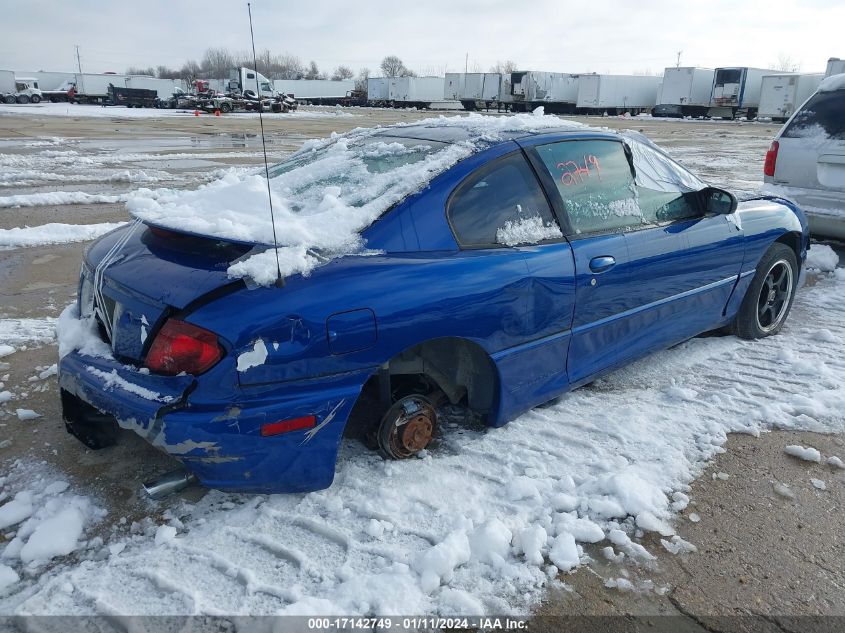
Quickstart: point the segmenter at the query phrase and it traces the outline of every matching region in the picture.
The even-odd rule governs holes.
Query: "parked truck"
[[[715,118],[730,118],[745,117],[750,120],[756,117],[759,109],[763,76],[775,74],[770,70],[746,67],[725,67],[715,69],[713,84],[711,94],[709,115]]]
[[[818,72],[817,74],[789,74],[767,75],[762,78],[761,94],[758,114],[758,118],[769,118],[775,121],[785,122],[805,100],[809,98],[818,87],[824,75]]]
[[[9,104],[20,103],[18,104],[38,103],[42,100],[43,96],[39,88],[37,79],[30,77],[17,77],[13,71],[0,71],[0,96],[5,104]]]
[[[621,75],[589,74],[579,76],[576,107],[579,112],[590,114],[596,113],[613,115],[627,113],[634,115],[644,112],[650,112],[656,106],[659,77],[651,76]]]
[[[711,69],[694,67],[670,67],[664,69],[664,74],[657,104],[653,111],[653,116],[664,117],[702,117],[707,115],[709,110],[711,93],[715,71]]]

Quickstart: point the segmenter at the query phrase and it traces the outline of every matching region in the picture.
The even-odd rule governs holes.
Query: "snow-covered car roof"
[[[306,274],[326,259],[365,251],[360,233],[394,205],[424,187],[435,177],[471,155],[498,144],[539,134],[574,132],[614,133],[538,112],[512,116],[486,116],[478,114],[434,118],[382,128],[360,128],[324,139],[309,141],[286,160],[270,169],[270,184],[275,222],[270,222],[267,181],[262,173],[239,174],[231,172],[222,178],[191,191],[174,190],[147,196],[143,190],[130,198],[126,205],[134,217],[148,224],[199,235],[270,247],[275,229],[281,275]],[[705,185],[686,170],[680,171],[656,146],[636,132],[622,134],[632,147],[639,183],[661,190],[689,191]],[[248,277],[259,283],[272,283],[277,273],[275,252],[254,254],[229,268],[233,277]]]

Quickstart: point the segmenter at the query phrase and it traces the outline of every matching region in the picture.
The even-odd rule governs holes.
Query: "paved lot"
[[[553,631],[560,622],[543,618],[556,615],[672,615],[685,630],[746,630],[748,621],[713,616],[763,615],[762,624],[774,630],[803,630],[802,623],[788,620],[793,615],[845,614],[845,567],[842,563],[843,533],[841,521],[845,491],[845,471],[797,460],[782,453],[785,444],[813,445],[826,454],[845,454],[841,436],[779,431],[760,436],[731,435],[726,448],[691,487],[690,504],[677,524],[678,534],[698,548],[694,553],[671,555],[655,540],[647,545],[658,559],[647,565],[606,563],[598,549],[590,552],[594,563],[562,578],[568,589],[549,590],[538,612],[537,627]],[[260,147],[256,119],[240,117],[193,117],[154,119],[87,118],[0,116],[0,198],[57,191],[82,191],[95,195],[119,195],[140,186],[188,187],[228,167],[260,164]],[[7,373],[6,387],[26,396],[0,407],[0,440],[12,440],[0,449],[0,463],[10,465],[14,460],[45,461],[107,504],[109,519],[99,526],[105,538],[120,518],[130,522],[164,515],[176,502],[155,504],[138,496],[139,482],[172,466],[168,459],[128,432],[118,447],[97,453],[86,451],[64,432],[54,380],[29,380],[55,361],[55,345],[34,344],[0,361],[0,376]],[[776,127],[765,124],[594,118],[586,123],[641,130],[706,179],[737,190],[752,191],[760,185],[763,156]],[[0,320],[55,317],[75,294],[83,243],[0,250]],[[297,148],[304,139],[363,126],[420,119],[432,113],[362,109],[349,109],[353,116],[336,116],[331,109],[314,109],[319,118],[267,117],[268,150],[274,160]],[[124,221],[127,217],[121,202],[82,204],[46,204],[0,209],[0,229],[39,225],[51,222],[78,224]],[[16,406],[36,410],[44,420],[21,431],[13,410]],[[619,577],[631,582],[630,592],[604,586]],[[774,492],[779,481],[795,492],[791,499]],[[818,490],[809,483],[810,477],[827,480],[827,490]],[[198,500],[204,492],[190,489],[182,499]],[[646,630],[650,624],[629,620]],[[32,175],[21,175],[23,165]]]

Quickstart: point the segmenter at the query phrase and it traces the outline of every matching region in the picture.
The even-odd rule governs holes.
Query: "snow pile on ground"
[[[31,227],[4,229],[0,229],[0,248],[11,248],[30,247],[93,240],[124,225],[124,222],[112,223],[78,224],[52,223]]]
[[[835,251],[828,245],[824,244],[812,244],[808,251],[805,266],[805,268],[819,270],[823,272],[831,272],[836,268],[839,262],[839,258]]]
[[[94,194],[78,191],[58,191],[16,195],[4,197],[0,197],[0,208],[33,207],[37,206],[60,205],[89,204],[113,204],[127,201],[130,197],[136,199],[141,197],[154,199],[159,196],[172,194],[172,189],[155,189],[141,188],[133,192],[113,195],[105,194]]]
[[[726,336],[695,339],[616,372],[545,407],[536,408],[501,429],[470,431],[445,418],[439,445],[419,459],[391,463],[353,442],[345,443],[332,488],[306,495],[234,495],[211,492],[195,505],[178,502],[157,519],[103,545],[104,554],[77,565],[59,566],[39,578],[17,582],[15,592],[0,600],[0,612],[19,614],[104,611],[110,613],[227,614],[324,613],[364,614],[431,613],[525,613],[559,573],[596,556],[624,565],[623,571],[651,567],[656,553],[638,541],[645,532],[653,532],[659,547],[681,556],[695,548],[672,533],[676,513],[688,507],[690,484],[723,448],[729,432],[758,434],[772,427],[828,432],[845,432],[845,366],[845,307],[840,299],[844,283],[830,276],[797,294],[792,316],[779,336],[752,342]],[[608,580],[619,589],[641,589],[637,583]],[[818,339],[819,326],[834,332],[833,340]],[[783,389],[784,375],[793,387]]]
[[[49,316],[44,318],[0,318],[0,343],[5,351],[14,346],[49,343],[55,340],[57,319]]]
[[[69,492],[69,483],[57,477],[42,464],[25,463],[17,460],[0,480],[0,500],[6,500],[0,507],[0,528],[7,539],[0,552],[0,596],[5,592],[23,576],[31,576],[47,563],[58,557],[63,557],[78,549],[98,544],[97,540],[88,541],[84,539],[85,530],[99,521],[105,514],[90,498]]]
[[[326,258],[361,252],[364,248],[359,232],[394,204],[421,188],[435,176],[508,133],[575,126],[558,118],[523,114],[512,117],[488,117],[479,115],[427,119],[412,125],[467,129],[472,140],[445,145],[439,143],[406,145],[378,136],[380,128],[357,129],[345,135],[334,135],[329,139],[308,142],[282,166],[274,168],[270,180],[280,267],[283,276],[299,273],[307,274]],[[272,244],[273,226],[270,219],[266,179],[257,174],[228,176],[192,191],[173,191],[168,195],[131,197],[126,205],[135,217],[154,224],[195,233],[268,245]],[[260,284],[271,284],[276,278],[276,253],[265,251],[235,264],[228,270],[232,277],[248,277]]]

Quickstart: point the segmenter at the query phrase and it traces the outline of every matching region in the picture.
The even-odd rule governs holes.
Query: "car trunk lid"
[[[102,336],[111,346],[116,357],[138,362],[144,358],[152,335],[169,316],[179,314],[183,316],[199,303],[232,287],[240,287],[243,282],[230,279],[227,273],[230,262],[248,253],[254,247],[211,238],[203,238],[171,230],[161,231],[137,221],[109,234],[93,245],[86,255],[86,262],[80,294],[80,310],[83,315],[93,312],[97,315]]]

